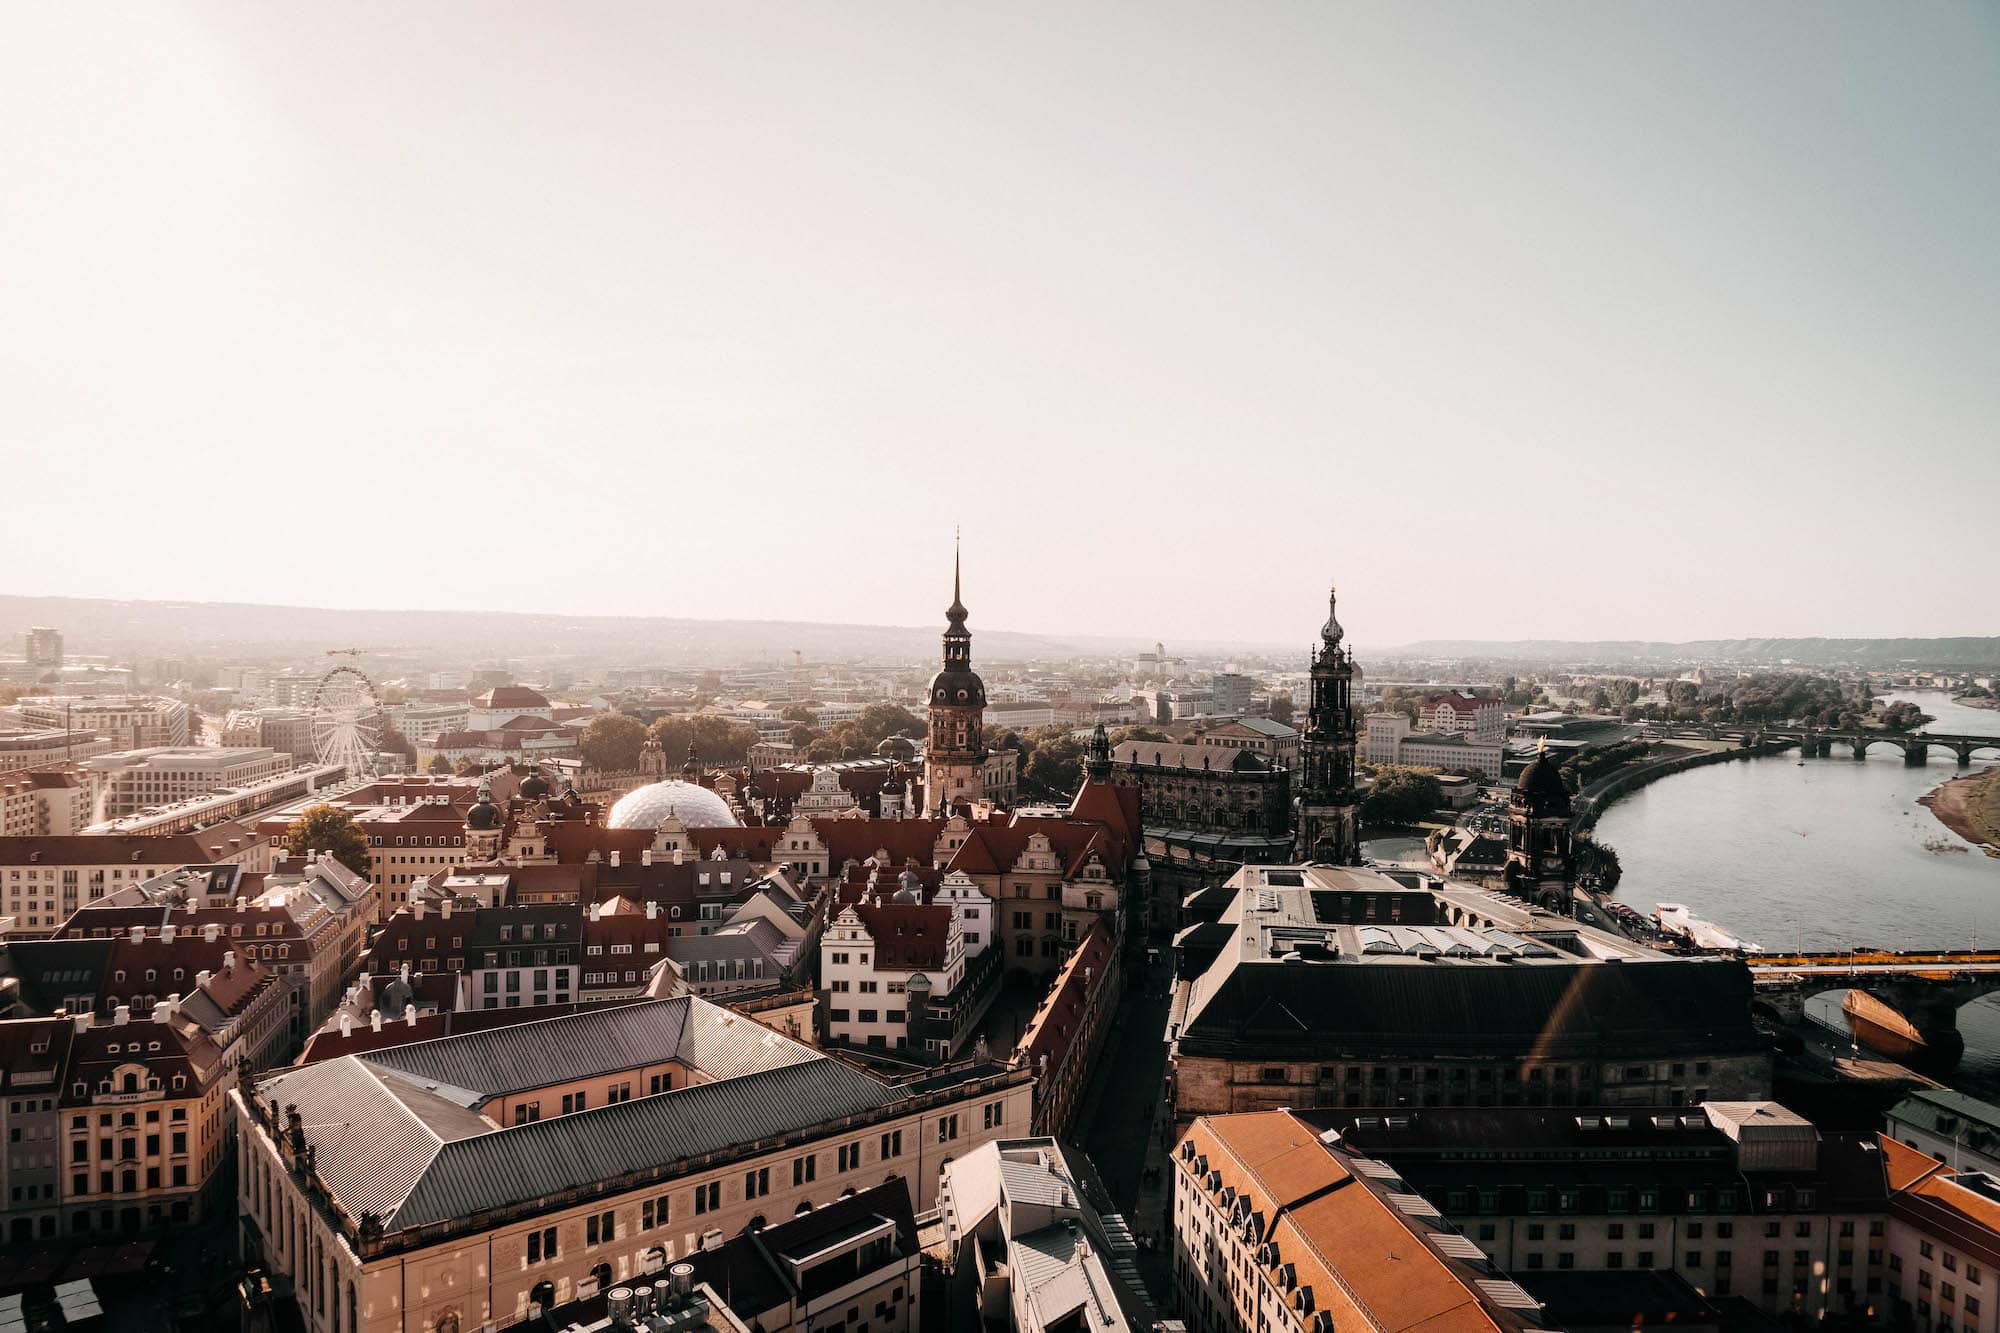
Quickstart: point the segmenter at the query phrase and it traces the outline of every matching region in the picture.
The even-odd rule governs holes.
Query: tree
[[[1156,729],[1140,726],[1128,726],[1113,732],[1110,736],[1111,744],[1116,745],[1132,741],[1160,743],[1169,743],[1173,740],[1169,735]]]
[[[1579,876],[1594,876],[1597,881],[1598,892],[1608,893],[1616,888],[1622,875],[1622,869],[1617,852],[1610,844],[1597,842],[1590,834],[1576,834],[1572,840],[1573,856]]]
[[[1364,823],[1379,826],[1406,826],[1416,824],[1431,814],[1442,801],[1442,792],[1434,769],[1389,765],[1376,768],[1374,781],[1361,804],[1360,815]]]
[[[456,776],[464,777],[477,776],[485,772],[487,767],[484,761],[475,757],[469,756],[458,760],[453,770]]]
[[[1275,694],[1270,697],[1265,713],[1271,720],[1287,724],[1291,724],[1295,716],[1293,700],[1289,694]]]
[[[1885,705],[1879,716],[1882,726],[1892,731],[1906,732],[1934,720],[1933,715],[1924,713],[1916,704],[1906,701],[1899,701]]]
[[[798,723],[790,728],[787,737],[793,747],[802,752],[809,748],[813,742],[819,738],[820,734],[815,727],[807,723]]]
[[[1080,784],[1085,746],[1065,728],[1045,727],[1030,734],[1031,747],[1021,770],[1021,780],[1046,794],[1065,795],[1073,793]]]
[[[203,730],[203,716],[194,706],[190,705],[188,709],[188,743],[193,746],[200,743]]]
[[[742,763],[747,759],[750,747],[758,742],[759,735],[755,728],[733,723],[727,719],[713,714],[671,715],[659,719],[647,730],[650,737],[660,743],[670,770],[678,768],[678,760],[685,755],[691,741],[704,765],[730,765]]]
[[[641,748],[648,737],[648,728],[636,719],[619,713],[607,713],[594,718],[585,726],[579,741],[581,756],[587,765],[600,771],[628,771],[638,767]]]
[[[439,775],[451,775],[454,771],[451,761],[442,752],[434,755],[428,766],[428,773]]]
[[[926,728],[925,722],[907,709],[891,703],[878,703],[866,707],[855,722],[868,745],[873,746],[892,736],[922,736]]]
[[[475,696],[495,688],[515,684],[513,673],[497,670],[488,670],[475,673],[467,680],[467,690]]]
[[[366,837],[347,811],[323,803],[308,807],[287,828],[287,847],[292,855],[299,856],[318,851],[329,852],[341,863],[360,875],[370,874],[370,856]]]
[[[812,707],[802,704],[792,704],[781,710],[781,718],[790,722],[813,725],[817,725],[818,713]]]

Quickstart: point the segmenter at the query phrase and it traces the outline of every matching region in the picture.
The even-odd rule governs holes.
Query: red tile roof
[[[854,907],[873,939],[876,970],[940,970],[946,965],[952,914],[951,907],[934,905],[857,903]]]
[[[1021,1039],[1012,1063],[1040,1072],[1042,1057],[1046,1056],[1050,1072],[1060,1067],[1067,1049],[1079,1034],[1092,990],[1102,983],[1115,946],[1108,928],[1101,920],[1091,926],[1058,975],[1048,995]]]

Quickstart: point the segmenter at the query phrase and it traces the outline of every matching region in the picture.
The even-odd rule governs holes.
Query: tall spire
[[[952,603],[947,612],[947,618],[956,627],[962,628],[969,613],[962,603],[961,584],[961,563],[959,533],[955,527],[954,538],[954,586]]]

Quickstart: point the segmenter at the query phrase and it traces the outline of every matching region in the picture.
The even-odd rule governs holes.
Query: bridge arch
[[[1876,1033],[1853,1031],[1860,1043],[1917,1067],[1939,1072],[1956,1066],[1965,1046],[1958,1028],[1958,1012],[1965,1004],[2000,990],[2000,966],[1988,955],[1970,955],[1957,960],[1916,958],[1900,963],[1829,956],[1811,961],[1789,958],[1758,973],[1752,1009],[1761,1016],[1794,1023],[1806,1017],[1807,1001],[1831,993],[1862,992],[1892,1010]],[[1917,1040],[1909,1041],[1893,1021],[1898,1016],[1915,1029]]]

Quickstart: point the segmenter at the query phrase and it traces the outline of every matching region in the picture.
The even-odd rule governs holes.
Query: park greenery
[[[1380,827],[1405,827],[1415,825],[1430,817],[1443,800],[1436,769],[1382,764],[1374,769],[1374,781],[1361,801],[1360,818],[1365,825]]]
[[[647,730],[648,737],[660,744],[670,772],[677,772],[692,746],[703,765],[733,765],[746,763],[750,749],[760,739],[756,729],[713,714],[670,715],[659,718]]]
[[[292,856],[303,856],[313,852],[330,852],[339,862],[358,874],[367,875],[370,871],[370,856],[366,837],[349,812],[324,803],[308,807],[287,827],[287,849]]]
[[[791,705],[780,715],[792,724],[788,738],[802,759],[812,762],[824,762],[873,756],[882,742],[892,737],[921,738],[925,733],[926,723],[910,710],[891,703],[878,703],[867,706],[856,718],[821,729],[817,724],[817,713],[808,705]]]
[[[1018,779],[1024,793],[1038,799],[1067,800],[1081,784],[1087,745],[1064,726],[1046,726],[1024,733],[1002,728],[988,734],[989,750],[1012,749],[1018,754]]]
[[[606,713],[593,718],[585,727],[579,739],[579,749],[582,760],[590,768],[602,771],[628,771],[638,768],[641,749],[648,737],[648,728],[636,718],[620,713]]]
[[[1572,753],[1559,764],[1559,771],[1567,787],[1574,792],[1626,764],[1636,762],[1647,755],[1651,748],[1650,742],[1642,740],[1628,740],[1604,747]]]
[[[1625,720],[1680,721],[1707,724],[1761,723],[1792,723],[1833,729],[1861,726],[1870,719],[1872,697],[1864,680],[1843,681],[1831,677],[1795,672],[1759,672],[1730,683],[1726,688],[1706,692],[1696,682],[1677,680],[1665,684],[1666,703],[1623,703]],[[1606,690],[1599,690],[1605,694],[1604,709],[1620,705]],[[1610,682],[1635,686],[1638,682]],[[1592,706],[1599,706],[1593,693]]]

